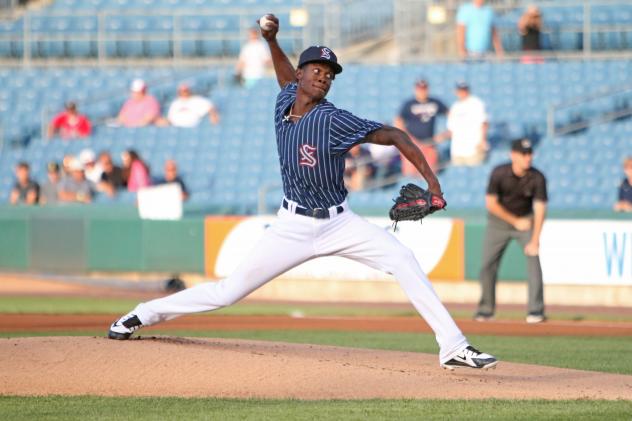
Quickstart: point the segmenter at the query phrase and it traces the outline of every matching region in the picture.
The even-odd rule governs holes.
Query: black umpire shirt
[[[547,193],[545,176],[538,170],[532,167],[527,172],[523,177],[519,177],[514,174],[511,167],[511,163],[498,166],[492,171],[487,190],[487,195],[496,195],[500,204],[507,210],[513,214],[521,217],[532,213],[534,199],[535,200],[546,202],[548,198]]]

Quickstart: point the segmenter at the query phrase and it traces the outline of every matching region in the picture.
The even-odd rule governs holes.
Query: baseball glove
[[[448,203],[441,197],[433,194],[429,191],[422,188],[412,183],[410,183],[401,187],[398,197],[394,199],[394,203],[389,212],[389,218],[395,222],[394,228],[396,228],[398,222],[409,220],[415,221],[420,220],[440,209],[444,209]]]

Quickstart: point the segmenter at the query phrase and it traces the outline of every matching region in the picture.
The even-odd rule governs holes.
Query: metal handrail
[[[632,92],[632,83],[627,85],[614,87],[604,87],[589,94],[576,97],[569,100],[550,105],[547,110],[547,136],[552,137],[569,133],[588,127],[593,124],[599,124],[626,117],[632,114],[632,109],[617,110],[603,113],[593,118],[578,122],[568,124],[558,129],[555,125],[555,113],[563,109],[584,105],[598,99],[620,95]]]

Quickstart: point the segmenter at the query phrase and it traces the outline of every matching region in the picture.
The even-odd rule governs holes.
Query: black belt
[[[318,219],[330,219],[329,208],[323,208],[309,209],[298,206],[295,206],[294,213],[304,216],[310,217]],[[284,197],[282,205],[285,209],[289,210],[289,204]],[[336,206],[337,214],[341,214],[344,210],[343,206]]]

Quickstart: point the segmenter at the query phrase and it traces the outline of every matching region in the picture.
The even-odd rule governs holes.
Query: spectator
[[[371,180],[375,173],[375,169],[372,163],[371,155],[369,151],[365,149],[360,145],[356,145],[347,152],[345,159],[345,171],[344,175],[346,187],[352,191],[357,191],[362,190],[367,187],[367,182]]]
[[[78,158],[73,158],[68,164],[69,176],[61,180],[59,188],[59,202],[66,202],[89,203],[92,201],[92,192],[91,185],[85,177],[83,166]]]
[[[88,148],[81,151],[78,158],[84,169],[85,176],[88,181],[94,186],[100,182],[103,171],[100,163],[96,162],[96,157],[95,152]]]
[[[414,98],[409,99],[404,102],[400,109],[399,114],[395,119],[394,126],[406,132],[417,145],[424,155],[433,172],[437,172],[438,162],[438,156],[435,143],[435,124],[437,115],[442,115],[447,113],[448,109],[440,100],[429,96],[429,85],[426,80],[420,79],[415,83]],[[418,170],[407,160],[402,155],[401,160],[402,164],[401,168],[403,176],[419,176]]]
[[[534,5],[529,5],[523,14],[520,18],[518,24],[518,28],[521,39],[521,49],[528,54],[523,55],[521,61],[524,63],[539,63],[543,62],[542,58],[532,52],[541,50],[541,38],[542,22],[540,10]]]
[[[619,188],[618,193],[618,200],[614,206],[614,210],[618,212],[632,212],[632,156],[628,156],[624,161],[623,166],[625,177],[622,181]]]
[[[151,185],[150,172],[148,167],[135,150],[128,150],[122,153],[123,167],[123,180],[129,192],[136,192],[141,188],[146,187]]]
[[[168,115],[168,121],[172,126],[188,128],[198,126],[204,117],[208,115],[210,122],[215,125],[219,123],[219,115],[213,103],[208,99],[198,95],[192,95],[189,84],[183,83],[178,86],[178,97],[172,103],[169,108]]]
[[[58,198],[60,189],[60,182],[61,178],[60,169],[59,165],[55,161],[48,163],[47,168],[47,181],[42,185],[41,190],[39,201],[41,205],[51,204],[55,204],[58,202]]]
[[[155,180],[155,185],[166,184],[171,183],[175,183],[179,184],[182,192],[182,200],[184,201],[188,200],[189,196],[189,192],[183,180],[178,174],[177,163],[173,160],[170,159],[165,162],[164,169],[164,176]]]
[[[450,152],[452,165],[478,165],[482,163],[488,148],[487,137],[488,122],[484,102],[470,93],[470,86],[465,82],[458,82],[456,86],[456,95],[458,99],[452,106],[449,112],[447,122],[447,127],[450,133],[451,139]]]
[[[532,166],[532,144],[527,138],[512,142],[510,163],[497,166],[491,173],[486,195],[486,205],[488,212],[488,220],[485,237],[480,277],[482,293],[475,319],[479,321],[486,321],[493,317],[495,309],[495,291],[498,267],[503,254],[510,240],[514,238],[520,243],[527,258],[528,272],[528,315],[526,319],[527,323],[539,323],[545,320],[544,310],[542,273],[539,257],[539,243],[546,212],[547,196],[546,180],[544,175]]]
[[[141,79],[135,79],[130,86],[131,96],[124,104],[119,113],[117,120],[118,124],[125,127],[142,127],[154,124],[160,125],[164,124],[160,114],[160,105],[156,98],[147,93],[147,87],[145,82]]]
[[[90,122],[86,116],[78,113],[76,105],[74,102],[68,102],[65,106],[65,110],[55,116],[49,125],[47,134],[50,139],[58,133],[61,138],[65,139],[84,138],[90,136],[92,128]]]
[[[461,57],[480,57],[486,54],[491,50],[492,44],[497,56],[502,56],[503,52],[502,44],[494,23],[495,14],[490,5],[485,5],[485,0],[474,0],[470,3],[462,4],[459,8],[457,14],[457,44],[458,52]]]
[[[381,186],[384,187],[390,185],[389,179],[396,174],[399,179],[400,167],[400,154],[396,147],[391,146],[374,144],[368,144],[368,149],[374,164],[375,174],[373,177],[378,183],[386,183]]]
[[[40,191],[40,188],[39,184],[30,178],[30,167],[28,163],[24,162],[19,162],[16,166],[15,171],[16,181],[10,194],[10,203],[14,205],[21,204],[34,205],[38,203]]]
[[[106,194],[112,198],[118,190],[124,187],[123,176],[123,172],[121,168],[113,163],[110,152],[104,151],[99,154],[99,163],[103,171],[100,179],[97,185],[97,190]]]
[[[248,32],[248,41],[242,46],[236,66],[236,75],[244,86],[248,88],[252,87],[261,79],[265,76],[266,70],[270,65],[272,61],[270,51],[266,43],[260,39],[259,30],[255,28],[251,28]]]

